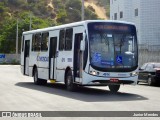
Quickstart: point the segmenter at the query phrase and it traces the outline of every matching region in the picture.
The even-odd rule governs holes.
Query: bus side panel
[[[29,75],[30,77],[30,68],[29,70],[30,65],[30,61],[31,51],[31,47],[32,35],[30,34],[26,35],[24,37],[24,51],[22,55],[21,54],[22,58],[21,57],[22,62],[21,60],[23,67],[24,65],[23,70],[25,72],[22,72],[26,75]],[[26,55],[27,53],[27,57]]]
[[[45,80],[49,79],[48,73],[49,75],[48,71],[49,67],[48,64],[49,60],[48,62],[49,55],[48,51],[44,51],[46,52],[40,52],[37,56],[37,63],[38,67],[37,65],[38,69],[38,77],[42,79],[47,79]]]
[[[38,77],[42,79],[48,80],[48,68],[40,68],[39,66],[38,71]]]
[[[44,79],[48,79],[48,51],[44,52],[39,52],[31,51],[30,60],[29,77],[30,76],[34,75],[32,74],[33,72],[33,67],[36,66],[38,71],[38,78]]]
[[[74,60],[73,62],[74,58],[73,60],[74,52],[74,44],[75,34],[78,33],[83,33],[84,31],[84,27],[82,26],[78,26],[76,27],[70,27],[68,28],[73,28],[72,44],[72,49],[70,50],[59,50],[59,42],[58,40],[58,45],[57,60],[57,74],[56,72],[57,76],[57,80],[63,82],[64,82],[65,71],[67,67],[71,68],[73,71],[73,64]],[[68,29],[67,27],[66,29]]]
[[[69,68],[73,69],[73,38],[74,34],[72,37],[72,49],[70,50],[66,50],[62,49],[64,50],[59,50],[59,38],[58,41],[58,46],[57,50],[58,48],[57,53],[57,60],[56,58],[57,64],[56,69],[57,81],[64,82],[65,71],[67,67],[71,67]],[[73,27],[68,27],[71,28]]]
[[[82,82],[80,78],[81,75],[75,75],[79,72],[76,71],[80,71],[79,74],[81,74],[82,70],[82,64],[81,66],[82,60],[82,55],[79,54],[81,54],[80,51],[80,41],[78,42],[79,39],[77,39],[77,35],[82,35],[83,36],[84,31],[85,33],[85,27],[83,26],[76,26],[78,27],[74,27],[73,34],[74,35],[73,42],[73,46],[72,44],[73,48],[73,54],[74,52],[73,58],[74,62],[73,60],[73,69],[74,73],[73,73],[75,77],[76,77],[75,82],[80,82],[78,83]],[[81,38],[83,38],[82,36]],[[75,45],[76,44],[78,45]],[[77,48],[74,48],[75,47]]]
[[[57,64],[57,68],[56,72],[57,76],[57,81],[65,82],[64,81],[64,75],[66,74],[64,74],[67,67],[71,67],[69,68],[73,69],[73,51],[72,50],[70,51],[58,51]]]
[[[33,71],[33,66],[36,65],[37,67],[37,55],[38,53],[37,52],[33,52],[32,50],[32,46],[31,46],[30,59],[30,64],[29,71],[29,75],[32,76],[33,74],[32,75]]]
[[[37,55],[39,53],[32,50],[33,45],[32,47],[32,41],[33,43],[32,39],[33,35],[32,37],[33,34],[30,34],[31,38],[30,47],[30,53],[29,66],[29,76],[31,76],[32,78],[33,74],[33,68],[35,64],[38,68],[37,61]]]
[[[64,80],[65,70],[63,70],[57,69],[56,72],[57,73],[57,77],[56,81],[63,82],[64,82]]]
[[[21,73],[24,74],[24,44],[25,36],[23,34],[22,38],[21,49]]]
[[[32,75],[33,70],[33,66],[30,66],[29,69],[29,76],[32,77],[33,73]],[[31,61],[31,60],[32,59],[28,60]]]
[[[49,67],[50,67],[49,70],[50,73],[49,74],[51,79],[53,79],[57,80],[57,74],[56,70],[57,66],[57,62],[58,52],[57,53],[58,49],[59,37],[59,30],[53,30],[55,31],[50,31],[49,34],[49,47],[50,47],[51,41],[50,40],[57,40],[56,43],[56,49],[55,47],[56,51],[56,55],[53,57],[54,56],[49,56],[52,57],[48,59],[50,59],[49,62],[50,60]],[[54,49],[52,45],[52,47],[53,48],[48,48],[52,50]],[[57,39],[52,39],[52,38],[56,38]]]

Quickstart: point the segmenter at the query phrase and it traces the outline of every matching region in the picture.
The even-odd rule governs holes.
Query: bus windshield
[[[105,71],[131,71],[137,67],[138,63],[138,54],[137,49],[138,49],[137,45],[136,28],[132,25],[125,24],[119,23],[89,23],[88,26],[89,39],[90,47],[90,61],[91,65],[93,68]]]

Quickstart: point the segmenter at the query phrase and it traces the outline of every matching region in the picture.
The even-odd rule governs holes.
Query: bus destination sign
[[[94,28],[96,30],[118,30],[125,31],[129,30],[128,26],[122,26],[108,25],[95,25]]]

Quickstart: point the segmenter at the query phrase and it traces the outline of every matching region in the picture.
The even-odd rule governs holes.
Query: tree
[[[66,22],[68,23],[73,22],[81,21],[81,9],[82,5],[81,0],[69,0],[66,2],[66,6],[67,18]],[[95,11],[93,11],[93,10],[89,8],[85,8],[85,20],[90,19],[98,19],[98,17],[95,13]]]
[[[67,23],[76,22],[81,20],[81,1],[79,0],[68,0],[66,3],[66,4],[65,8],[67,13],[67,17],[66,21]]]
[[[1,0],[0,5],[0,52],[9,53],[15,53],[16,33],[17,18],[19,21],[19,41],[21,41],[22,32],[24,31],[28,31],[29,30],[30,18],[30,13],[32,13],[32,29],[36,29],[48,27],[53,26],[58,24],[62,24],[74,22],[81,21],[81,0],[54,0],[52,1],[53,5],[53,9],[48,9],[48,7],[47,6],[50,0]],[[85,8],[85,19],[98,19],[97,16],[92,8]],[[22,42],[19,42],[19,47],[21,43]]]
[[[16,32],[15,34],[16,24],[15,19],[10,19],[12,20],[7,20],[5,21],[3,26],[1,27],[3,28],[0,32],[1,32],[0,37],[0,51],[3,53],[13,53],[15,50],[15,36]]]
[[[15,48],[16,44],[15,46],[16,40],[16,33],[17,19],[15,18],[11,18],[13,19],[6,19],[3,23],[1,27],[3,29],[0,29],[1,34],[0,35],[0,49],[1,53],[15,53]],[[19,47],[21,44],[21,38],[23,30],[26,31],[30,30],[29,29],[30,20],[29,15],[31,13],[27,12],[22,12],[17,15],[19,22],[19,33],[18,31],[19,35],[17,36],[19,36],[18,40],[20,41],[19,43]],[[50,19],[42,19],[37,17],[33,15],[32,18],[32,29],[36,29],[43,28],[55,25],[55,22]]]

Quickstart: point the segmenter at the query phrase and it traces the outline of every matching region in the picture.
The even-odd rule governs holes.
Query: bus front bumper
[[[124,78],[120,77],[122,78],[118,77],[120,78],[116,77],[103,77],[95,76],[85,73],[84,73],[80,83],[82,84],[80,85],[89,86],[104,86],[114,84],[119,84],[117,85],[122,84],[128,84],[135,85],[137,84],[138,76],[138,75],[130,77],[122,77]]]

